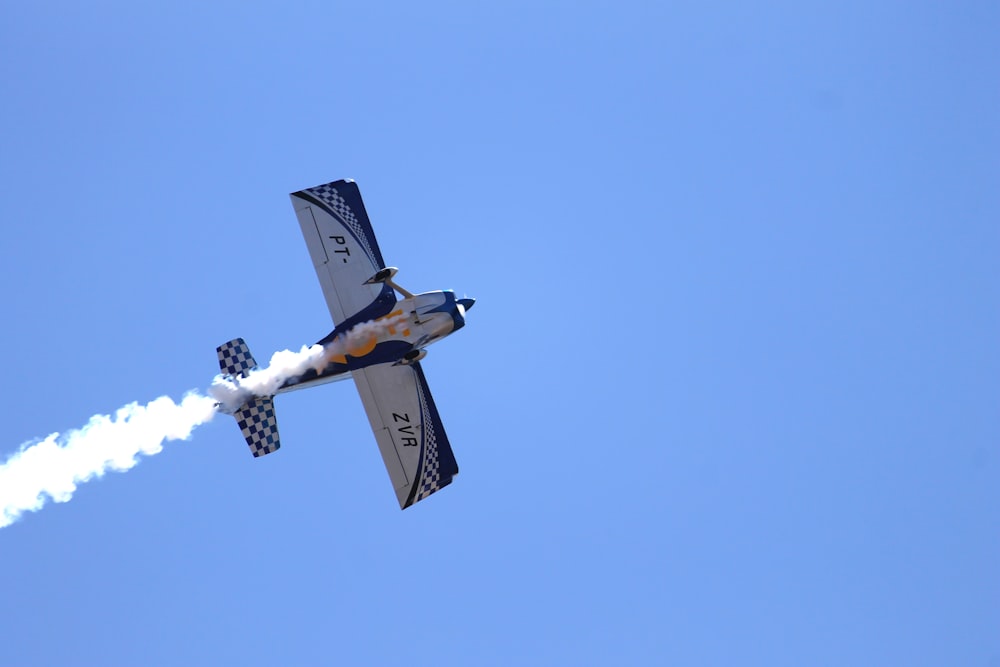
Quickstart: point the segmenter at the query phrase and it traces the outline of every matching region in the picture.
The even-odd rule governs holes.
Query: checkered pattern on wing
[[[422,411],[422,417],[424,445],[424,458],[421,476],[421,485],[416,500],[417,502],[430,495],[441,488],[440,484],[441,478],[439,460],[439,453],[436,440],[436,431],[434,427],[434,421],[429,409],[428,403],[425,397],[422,384],[417,382],[418,396]]]
[[[241,338],[237,338],[222,345],[217,348],[220,367],[223,374],[236,377],[246,377],[256,364],[245,341]]]
[[[253,455],[259,457],[273,452],[280,448],[279,437],[272,397],[259,397],[251,400],[235,414],[238,423]]]
[[[369,244],[367,234],[350,207],[337,190],[329,184],[305,190],[312,194],[325,203],[338,215],[359,240],[373,265],[378,264],[375,254]]]

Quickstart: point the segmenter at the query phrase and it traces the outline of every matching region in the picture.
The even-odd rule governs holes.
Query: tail
[[[280,449],[280,443],[272,396],[252,398],[233,413],[254,457],[260,457]],[[257,366],[243,338],[237,338],[218,347],[217,351],[222,374],[244,379]]]

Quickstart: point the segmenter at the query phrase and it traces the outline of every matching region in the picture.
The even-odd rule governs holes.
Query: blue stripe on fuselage
[[[393,289],[384,283],[382,290],[376,299],[366,307],[354,315],[337,324],[333,331],[316,344],[325,345],[337,337],[344,334],[358,324],[374,320],[389,314],[397,302],[397,298]]]
[[[372,351],[359,357],[353,357],[348,354],[344,356],[346,363],[332,361],[321,371],[309,370],[299,377],[288,380],[278,390],[284,391],[312,384],[317,384],[332,381],[355,370],[379,364],[398,361],[407,352],[413,349],[413,344],[399,340],[389,340],[377,344]]]
[[[346,354],[347,364],[332,362],[320,372],[311,369],[301,376],[287,380],[278,391],[299,388],[304,385],[331,381],[354,370],[381,363],[396,361],[413,348],[409,342],[391,340],[380,343],[369,353],[360,357],[352,357]],[[362,310],[338,324],[332,332],[316,343],[325,347],[357,325],[375,320],[390,313],[397,301],[394,290],[387,285],[383,284],[382,290],[376,299]]]

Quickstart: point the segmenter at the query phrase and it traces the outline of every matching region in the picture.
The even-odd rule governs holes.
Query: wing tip
[[[433,495],[451,484],[458,472],[457,465],[452,472],[446,476],[442,476],[433,486],[425,491],[421,491],[414,493],[412,489],[408,489],[405,493],[398,494],[398,500],[400,504],[400,509],[404,510]]]
[[[318,188],[327,187],[333,187],[339,185],[355,185],[357,188],[356,181],[352,178],[345,178],[319,184],[290,193],[290,196],[300,196]]]

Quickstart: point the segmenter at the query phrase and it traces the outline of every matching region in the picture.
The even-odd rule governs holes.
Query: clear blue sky
[[[462,470],[452,487],[400,513],[356,392],[345,382],[277,398],[283,450],[254,461],[231,418],[220,417],[126,473],[112,473],[0,532],[0,665],[273,665],[277,664],[830,666],[1000,666],[1000,57],[995,3],[671,3],[269,3],[18,3],[0,10],[0,262],[4,422],[0,459],[34,438],[82,426],[91,415],[207,386],[216,372],[215,345],[244,336],[259,358],[320,339],[333,328],[286,193],[339,178],[357,179],[387,260],[410,290],[451,288],[479,299],[465,330],[431,349],[424,367]]]

